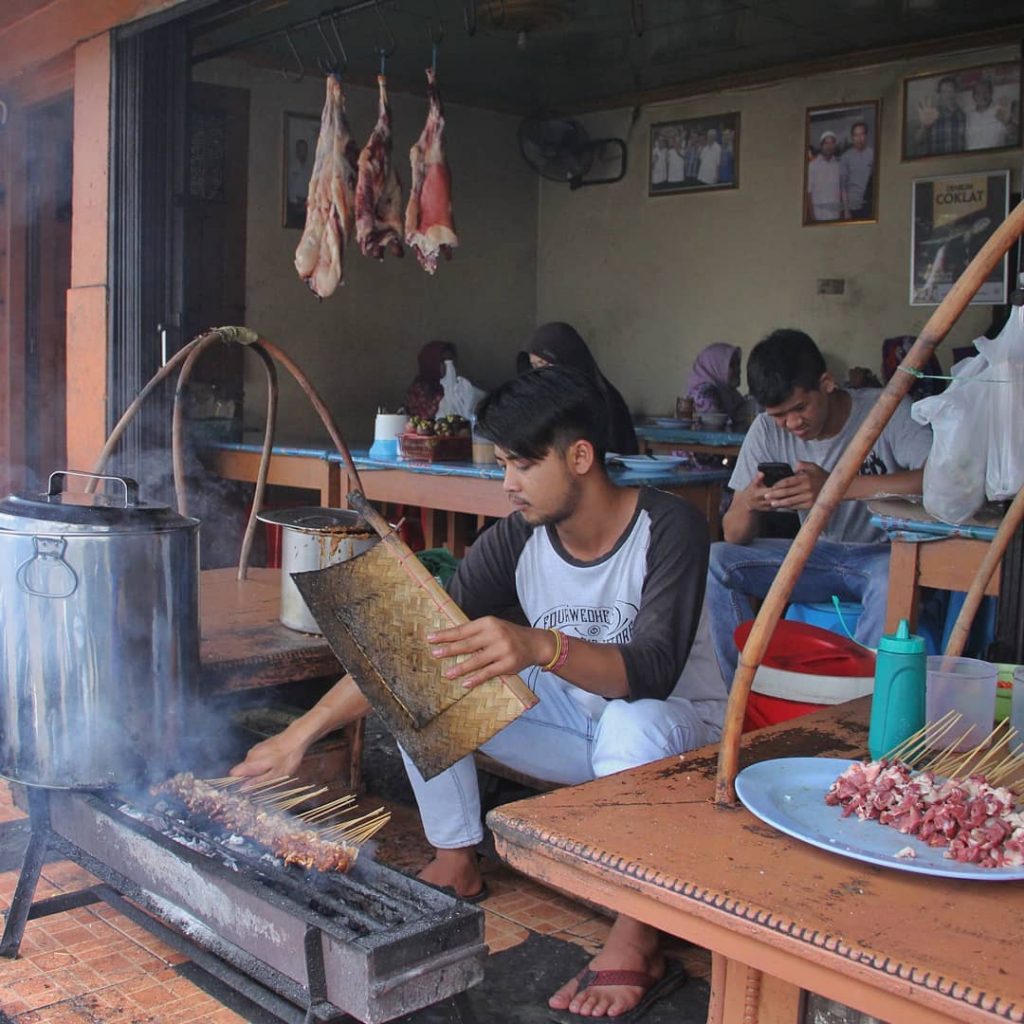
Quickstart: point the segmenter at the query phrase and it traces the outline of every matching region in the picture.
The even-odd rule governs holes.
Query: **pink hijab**
[[[698,401],[698,408],[702,408],[706,405],[718,405],[722,411],[732,416],[742,406],[743,398],[739,391],[730,384],[729,377],[730,365],[734,355],[741,352],[740,347],[726,343],[721,342],[711,344],[702,350],[696,358],[688,378],[686,394]]]

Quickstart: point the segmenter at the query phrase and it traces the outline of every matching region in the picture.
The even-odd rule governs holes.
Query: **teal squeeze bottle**
[[[925,697],[926,663],[925,645],[922,637],[910,633],[908,621],[900,620],[896,633],[882,636],[877,650],[875,682],[871,710],[868,745],[871,758],[876,761],[925,726]]]

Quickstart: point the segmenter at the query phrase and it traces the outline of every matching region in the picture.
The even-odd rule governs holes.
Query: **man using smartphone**
[[[739,659],[733,631],[742,622],[753,617],[752,598],[764,598],[792,541],[759,537],[760,520],[766,512],[791,510],[805,517],[833,468],[875,403],[879,389],[844,390],[837,385],[813,339],[799,330],[775,330],[753,348],[747,364],[749,392],[765,410],[756,418],[744,440],[730,482],[735,497],[723,520],[724,542],[712,544],[706,598],[711,618],[713,639],[723,676],[731,683]],[[884,626],[887,598],[889,545],[882,531],[871,525],[866,500],[882,495],[921,494],[923,469],[931,444],[931,430],[911,420],[909,399],[903,400],[867,455],[857,476],[824,530],[793,589],[791,599],[799,603],[828,602],[832,597],[861,603],[863,610],[855,635],[859,642],[876,647]]]

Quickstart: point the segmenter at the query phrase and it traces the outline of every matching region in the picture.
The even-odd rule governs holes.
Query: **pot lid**
[[[118,532],[163,530],[195,525],[198,521],[184,517],[165,505],[145,502],[138,499],[138,484],[130,478],[58,470],[50,475],[47,490],[41,493],[22,492],[10,495],[0,502],[0,529],[18,532],[43,530],[57,527],[83,532]],[[79,477],[106,482],[107,490],[99,493],[71,492],[62,489],[68,477]]]
[[[358,532],[374,536],[374,531],[356,512],[351,510],[312,506],[283,509],[262,510],[256,515],[260,521],[307,533]]]

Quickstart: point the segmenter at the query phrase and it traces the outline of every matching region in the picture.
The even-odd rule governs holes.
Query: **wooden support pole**
[[[960,656],[966,643],[973,620],[989,582],[1000,562],[1014,534],[1024,519],[1024,486],[1015,497],[991,542],[968,590],[963,604],[950,634],[945,651],[946,656]]]
[[[912,371],[921,370],[1000,259],[1024,231],[1024,201],[1016,206],[972,261],[929,320],[833,469],[793,542],[761,606],[740,656],[730,693],[720,747],[714,797],[716,805],[735,804],[734,781],[738,766],[742,724],[752,681],[791,592],[829,518],[858,473],[866,455],[915,379]]]

